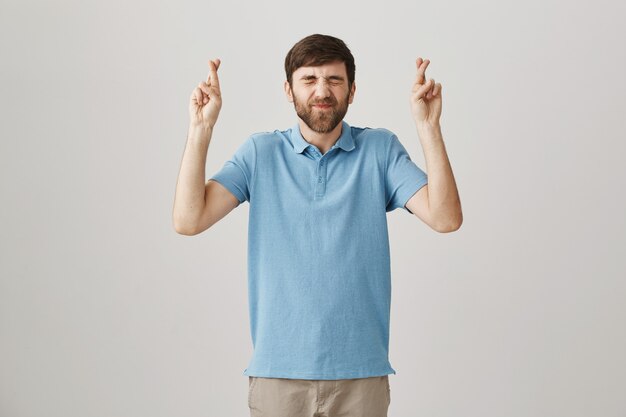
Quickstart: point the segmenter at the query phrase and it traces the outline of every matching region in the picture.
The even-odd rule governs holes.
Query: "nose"
[[[328,86],[327,82],[324,78],[320,78],[316,84],[315,89],[315,96],[319,98],[325,98],[329,96],[330,94],[330,90]]]

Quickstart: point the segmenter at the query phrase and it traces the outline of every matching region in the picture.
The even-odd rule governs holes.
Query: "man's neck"
[[[315,146],[324,154],[335,144],[341,135],[342,131],[342,125],[341,121],[330,133],[319,133],[312,130],[300,119],[298,121],[301,134],[305,141]]]

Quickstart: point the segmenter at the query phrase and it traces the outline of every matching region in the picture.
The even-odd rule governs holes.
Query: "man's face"
[[[355,89],[354,82],[349,89],[346,68],[344,62],[334,62],[319,66],[303,67],[298,68],[292,75],[292,86],[285,80],[285,89],[289,102],[293,102],[297,114],[310,129],[318,133],[329,133],[342,121],[348,109],[348,105],[352,103]]]

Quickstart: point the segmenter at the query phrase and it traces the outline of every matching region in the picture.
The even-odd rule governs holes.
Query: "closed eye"
[[[334,86],[340,85],[344,83],[344,78],[339,76],[330,76],[326,78],[326,79],[328,83]],[[315,83],[316,82],[318,78],[317,77],[312,75],[307,75],[309,76],[303,76],[301,79],[305,85],[311,85]]]

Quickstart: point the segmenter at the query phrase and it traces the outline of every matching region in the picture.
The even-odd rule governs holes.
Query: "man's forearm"
[[[425,126],[417,124],[417,130],[424,153],[428,178],[428,190],[429,212],[435,224],[440,225],[442,230],[454,231],[460,227],[462,222],[462,213],[459,195],[444,143],[440,126]]]
[[[212,129],[207,127],[202,127],[190,125],[185,149],[182,160],[176,187],[173,215],[173,220],[175,229],[180,232],[188,232],[192,231],[199,219],[204,208],[205,202],[205,168],[208,149],[212,134]]]

